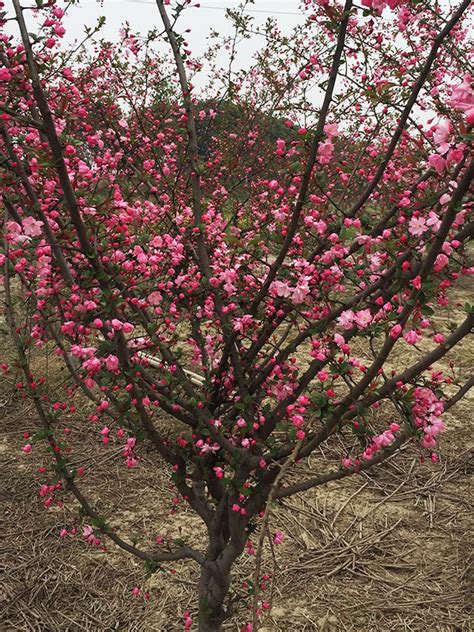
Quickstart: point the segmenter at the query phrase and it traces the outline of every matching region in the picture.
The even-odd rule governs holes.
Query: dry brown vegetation
[[[472,465],[472,439],[470,431],[473,398],[470,394],[446,415],[448,429],[440,440],[440,464],[420,463],[421,453],[411,447],[382,467],[286,500],[275,506],[270,523],[272,532],[278,529],[286,533],[283,544],[273,549],[267,544],[261,571],[273,573],[274,581],[262,597],[273,605],[260,631],[372,631],[406,630],[467,631],[473,628],[470,607],[473,576],[470,555],[472,512],[469,482]],[[197,569],[193,563],[176,563],[144,580],[144,565],[112,546],[107,553],[88,547],[80,537],[58,538],[61,527],[77,522],[77,506],[69,498],[63,508],[44,509],[37,493],[41,479],[36,469],[47,454],[39,444],[29,456],[21,454],[23,430],[37,431],[37,423],[32,405],[19,397],[13,386],[15,374],[1,380],[0,411],[4,421],[1,448],[3,491],[3,630],[48,631],[182,631],[182,614],[187,608],[194,612]],[[102,447],[96,434],[87,430],[85,409],[69,419],[75,462],[85,465],[89,475],[84,479],[93,499],[123,536],[149,547],[155,534],[182,539],[198,546],[206,540],[199,520],[181,504],[173,514],[173,494],[165,465],[155,453],[143,446],[140,467],[129,472],[124,466],[119,446]],[[297,467],[300,473],[323,471],[336,462],[339,452],[334,444]],[[67,377],[44,351],[38,358],[43,372],[50,371],[52,391]],[[254,558],[244,554],[235,572],[234,587],[253,576]],[[465,374],[473,364],[472,346],[466,343],[452,354]],[[151,593],[150,602],[130,596],[133,585],[145,586]],[[237,630],[249,611],[242,607],[224,629]],[[441,317],[452,318],[449,310]]]

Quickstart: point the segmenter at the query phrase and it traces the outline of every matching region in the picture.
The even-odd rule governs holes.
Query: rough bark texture
[[[227,613],[224,607],[224,601],[228,593],[230,585],[230,573],[221,573],[222,576],[220,582],[210,569],[203,567],[198,587],[199,593],[199,628],[200,632],[220,632],[222,629],[222,623],[227,617]]]

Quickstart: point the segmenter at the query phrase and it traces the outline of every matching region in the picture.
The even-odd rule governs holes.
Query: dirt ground
[[[421,462],[421,453],[412,447],[382,467],[286,500],[274,509],[270,523],[271,531],[281,530],[285,535],[283,543],[271,550],[267,543],[261,573],[272,573],[273,581],[260,597],[273,605],[261,628],[261,632],[320,631],[466,631],[474,629],[471,607],[474,576],[471,555],[473,518],[470,485],[473,445],[470,429],[473,405],[472,392],[446,415],[447,429],[440,441],[440,463]],[[60,529],[77,524],[77,505],[69,498],[62,508],[45,509],[37,492],[43,480],[37,470],[48,454],[39,444],[29,456],[21,452],[23,430],[37,431],[37,423],[32,405],[19,397],[13,386],[16,379],[14,374],[2,380],[0,391],[0,414],[3,418],[0,452],[2,471],[2,631],[77,631],[170,632],[183,629],[183,611],[196,612],[195,589],[198,571],[194,563],[175,563],[145,579],[143,565],[111,544],[107,552],[88,546],[80,535],[59,538]],[[93,500],[122,535],[142,546],[150,546],[155,535],[182,539],[197,546],[205,542],[201,523],[181,504],[174,510],[168,470],[153,451],[142,450],[140,467],[130,471],[124,465],[119,444],[104,447],[83,421],[86,411],[79,411],[69,419],[75,461],[87,468],[86,486]],[[244,554],[234,574],[234,587],[253,577],[254,557]],[[328,451],[314,455],[300,470],[321,471],[333,455]],[[459,364],[467,370],[474,365],[471,344],[455,351]],[[237,631],[249,614],[243,605],[224,629]],[[67,377],[55,369],[53,358],[42,358],[58,384]],[[150,591],[150,600],[130,595],[136,584]]]

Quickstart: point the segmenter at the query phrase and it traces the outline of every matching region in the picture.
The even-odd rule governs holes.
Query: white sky
[[[84,25],[93,26],[97,21],[98,17],[102,15],[106,17],[106,24],[101,31],[107,39],[116,40],[121,26],[125,21],[129,22],[132,31],[145,33],[153,27],[163,28],[157,7],[153,0],[105,0],[102,5],[92,0],[82,0],[79,5],[70,8],[64,24],[68,32],[68,42],[80,37],[84,31]],[[209,36],[212,30],[218,31],[223,36],[233,34],[233,28],[226,16],[226,8],[237,8],[240,2],[232,0],[204,0],[198,8],[193,7],[185,9],[180,15],[176,30],[182,34],[187,28],[192,29],[185,37],[194,56],[199,58],[206,50],[209,43]],[[299,0],[256,0],[255,5],[249,5],[247,13],[252,16],[255,25],[263,25],[269,17],[275,17],[283,33],[290,33],[293,27],[302,22],[302,14],[299,8]],[[255,36],[248,40],[244,40],[238,48],[236,59],[236,68],[247,68],[251,63],[253,54],[263,43],[262,37]],[[226,63],[228,58],[224,51],[221,60]],[[203,76],[207,70],[203,67]]]
[[[92,26],[100,15],[105,15],[107,22],[104,32],[111,39],[124,21],[128,21],[133,30],[145,32],[154,26],[162,26],[158,10],[153,0],[105,0],[102,4],[93,0],[82,0],[79,5],[70,7],[68,11],[69,16],[65,23],[70,31],[69,38],[81,37],[84,25]],[[212,29],[228,34],[232,32],[225,14],[226,8],[237,8],[240,2],[232,0],[206,0],[197,8],[185,8],[179,19],[179,31],[192,27],[192,34],[188,37],[194,53],[199,54],[205,51],[204,41]],[[282,30],[288,32],[301,21],[302,14],[299,8],[299,0],[256,0],[255,4],[249,6],[246,12],[254,18],[255,24],[262,25],[269,16],[277,19]]]
[[[105,16],[106,22],[99,35],[111,41],[117,41],[119,29],[126,22],[130,23],[131,31],[145,33],[153,28],[162,28],[160,16],[154,0],[104,0],[100,3],[93,0],[81,0],[78,5],[70,6],[63,22],[67,32],[63,40],[64,45],[83,39],[85,26],[94,27],[100,16]],[[218,31],[222,36],[234,34],[230,21],[226,19],[226,8],[237,8],[241,2],[234,0],[203,0],[198,8],[187,8],[181,13],[176,30],[181,33],[190,28],[191,32],[185,36],[194,57],[200,57],[207,49],[211,30]],[[302,14],[299,8],[300,0],[256,0],[254,5],[249,5],[246,12],[253,17],[254,25],[262,26],[269,16],[276,19],[283,34],[289,34],[293,28],[302,22]],[[243,41],[235,58],[239,68],[247,68],[250,64],[254,53],[263,43],[262,38],[255,36],[248,40]],[[16,22],[8,22],[6,31],[18,35]],[[34,29],[34,19],[30,11],[24,14],[32,31]],[[28,1],[24,6],[34,5]],[[222,59],[226,59],[225,52]]]

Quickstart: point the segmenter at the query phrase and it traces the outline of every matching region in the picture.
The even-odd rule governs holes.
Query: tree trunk
[[[230,585],[230,573],[220,571],[220,582],[210,568],[207,567],[202,569],[198,587],[199,593],[199,632],[221,632],[224,620],[229,616],[224,606],[224,602],[227,596]],[[215,566],[217,570],[217,563]]]
[[[211,617],[205,616],[201,613],[198,620],[199,622],[199,632],[222,632],[222,620],[218,621],[212,619]]]

